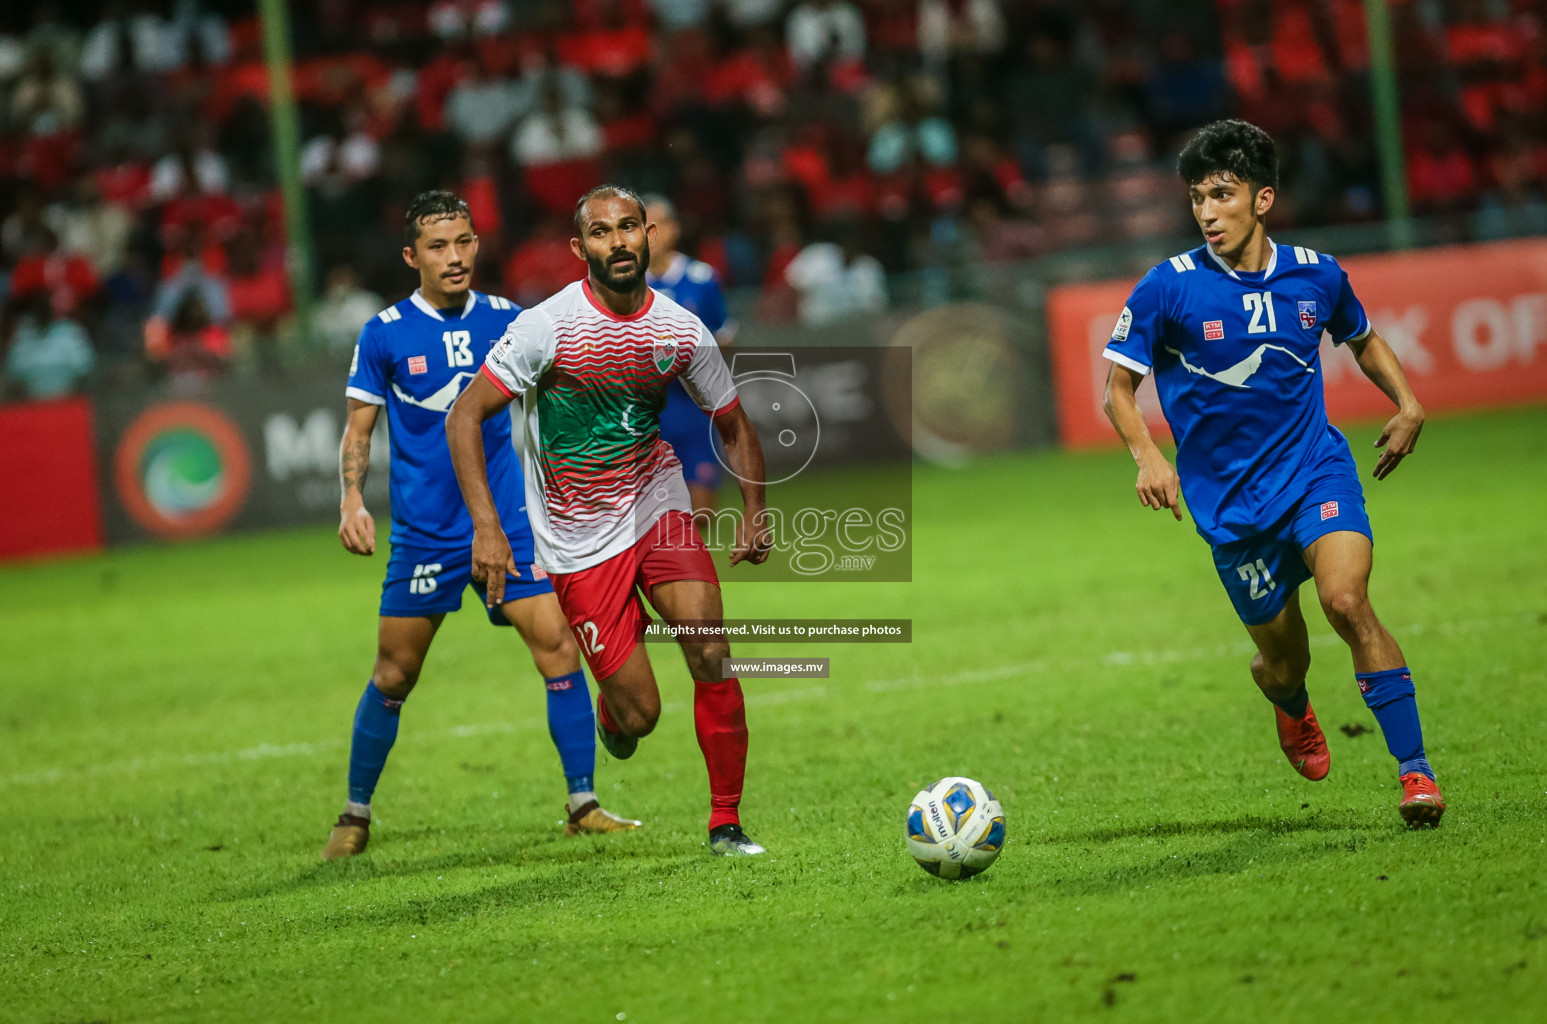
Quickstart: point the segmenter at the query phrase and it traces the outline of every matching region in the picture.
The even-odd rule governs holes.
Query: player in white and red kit
[[[646,284],[652,227],[638,197],[626,189],[602,185],[577,203],[572,251],[588,263],[588,277],[516,317],[446,419],[452,461],[474,522],[473,575],[487,582],[490,605],[499,601],[511,552],[489,490],[480,424],[520,397],[528,508],[539,563],[545,568],[599,686],[598,734],[611,754],[626,759],[658,721],[662,702],[641,637],[648,620],[639,589],[668,623],[694,625],[694,634],[678,637],[695,685],[695,726],[708,770],[711,797],[710,846],[719,855],[764,853],[741,829],[739,814],[747,745],[744,702],[738,680],[723,673],[730,650],[719,627],[724,612],[715,567],[692,522],[690,500],[678,457],[660,437],[659,420],[670,383],[677,378],[717,428],[746,506],[731,563],[765,561],[772,541],[764,525],[764,459],[753,425],[738,401],[733,380],[712,334],[696,316]]]

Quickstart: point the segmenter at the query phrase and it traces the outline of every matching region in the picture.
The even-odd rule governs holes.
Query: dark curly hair
[[[465,199],[447,190],[431,190],[416,195],[410,203],[404,219],[404,238],[407,245],[413,245],[419,236],[423,222],[466,216],[471,226],[472,218],[469,206]]]
[[[1271,137],[1259,127],[1244,121],[1231,119],[1216,121],[1199,130],[1185,145],[1178,159],[1178,172],[1184,183],[1190,186],[1198,184],[1218,173],[1250,185],[1254,193],[1265,187],[1278,188],[1279,163],[1275,145]]]

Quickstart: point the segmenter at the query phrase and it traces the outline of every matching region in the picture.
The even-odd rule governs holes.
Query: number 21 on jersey
[[[1276,324],[1271,291],[1249,292],[1243,295],[1243,309],[1252,313],[1248,329],[1249,334],[1276,332]],[[1262,323],[1265,313],[1267,323]]]
[[[474,357],[471,348],[471,332],[466,330],[448,331],[443,332],[443,342],[445,346],[448,367],[464,367],[473,365]]]

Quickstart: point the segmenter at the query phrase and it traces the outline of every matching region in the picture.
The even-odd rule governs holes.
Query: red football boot
[[[1294,719],[1275,704],[1276,725],[1281,748],[1292,766],[1308,780],[1316,781],[1325,778],[1330,770],[1330,754],[1325,737],[1308,702],[1303,718]]]
[[[1398,812],[1411,827],[1438,826],[1446,807],[1441,791],[1434,780],[1418,771],[1399,776],[1404,791]]]

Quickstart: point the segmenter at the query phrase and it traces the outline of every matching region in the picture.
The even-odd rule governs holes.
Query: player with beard
[[[467,202],[450,192],[430,191],[413,198],[405,219],[404,261],[418,273],[419,289],[366,322],[356,347],[347,386],[348,413],[340,455],[342,488],[340,538],[346,551],[366,557],[376,553],[375,523],[364,503],[363,486],[370,462],[372,431],[384,408],[390,425],[391,552],[382,589],[375,666],[355,712],[348,770],[348,799],[322,854],[329,860],[363,853],[369,840],[372,797],[398,733],[401,711],[419,676],[432,642],[446,614],[458,610],[471,575],[472,522],[461,499],[445,443],[446,413],[491,347],[521,308],[508,300],[471,289],[478,244]],[[515,628],[546,684],[549,732],[558,749],[569,792],[567,834],[628,830],[640,824],[601,809],[593,785],[595,743],[586,678],[548,578],[534,563],[531,534],[523,504],[522,470],[511,444],[511,421],[504,417],[484,425],[474,442],[488,457],[499,518],[518,555],[500,577],[499,599],[487,603],[492,625]]]
[[[708,769],[710,791],[709,846],[715,854],[754,855],[765,851],[742,830],[739,815],[747,747],[744,701],[738,679],[724,674],[729,651],[721,626],[723,609],[715,567],[695,528],[681,463],[660,436],[660,417],[671,381],[680,379],[698,407],[711,416],[741,488],[745,512],[730,563],[766,561],[772,540],[765,521],[762,448],[713,335],[700,319],[647,284],[652,234],[641,200],[628,189],[607,185],[589,191],[577,202],[572,252],[588,265],[588,276],[514,319],[446,421],[451,457],[474,523],[473,573],[487,582],[487,600],[498,603],[513,556],[489,486],[480,426],[520,397],[528,507],[538,554],[598,683],[597,733],[612,756],[626,760],[658,722],[661,698],[641,634],[649,621],[639,591],[668,623],[694,628],[677,636],[695,686],[695,729]]]

